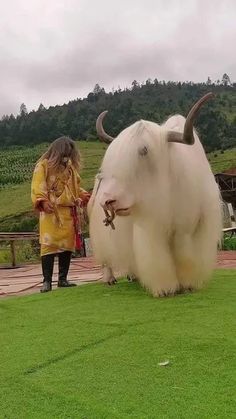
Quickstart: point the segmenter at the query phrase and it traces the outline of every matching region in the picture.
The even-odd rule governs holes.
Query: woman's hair
[[[79,170],[80,166],[80,153],[76,147],[76,143],[70,138],[65,136],[63,136],[52,142],[47,151],[42,155],[39,161],[46,159],[48,160],[48,166],[52,168],[57,168],[63,163],[63,159],[66,158],[70,159],[72,164],[75,168],[75,169]]]

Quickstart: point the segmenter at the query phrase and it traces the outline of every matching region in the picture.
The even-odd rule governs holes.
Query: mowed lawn
[[[0,300],[0,340],[1,344],[0,371],[0,418],[14,419],[61,418],[106,419],[125,418],[198,418],[236,418],[236,270],[218,270],[205,290],[191,294],[162,299],[153,299],[137,284],[120,281],[117,286],[110,288],[100,284],[87,285],[68,290],[58,290],[45,295],[35,294],[30,296],[5,299]],[[169,360],[169,366],[159,366],[159,362]]]

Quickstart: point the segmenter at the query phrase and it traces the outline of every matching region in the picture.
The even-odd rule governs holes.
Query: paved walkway
[[[0,268],[0,297],[15,295],[21,295],[38,292],[42,284],[42,273],[40,264],[26,264],[14,269],[6,269]],[[77,284],[80,285],[91,282],[98,281],[102,276],[100,267],[95,264],[93,258],[77,258],[72,260],[68,279]],[[57,284],[58,266],[57,262],[55,262],[55,266],[52,285],[54,289]]]
[[[222,268],[226,269],[230,268],[232,269],[236,269],[236,251],[223,251],[218,253],[217,268]]]
[[[41,266],[38,264],[32,264],[28,265],[25,265],[15,269],[6,269],[0,268],[0,297],[15,295],[23,295],[38,292],[42,282]],[[69,276],[70,280],[80,285],[91,282],[95,282],[101,279],[102,275],[100,267],[96,265],[93,258],[89,257],[90,258],[80,258],[72,259]],[[218,255],[217,268],[236,268],[236,251],[231,251],[227,252],[220,252]],[[53,279],[53,288],[56,288],[58,268],[57,263],[55,263],[55,271]]]

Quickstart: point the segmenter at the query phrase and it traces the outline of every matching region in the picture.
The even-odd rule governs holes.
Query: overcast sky
[[[38,108],[40,102],[47,106],[65,103],[72,99],[87,96],[97,82],[108,91],[119,86],[129,86],[134,79],[141,82],[150,77],[162,80],[179,80],[206,81],[209,75],[215,81],[226,72],[232,81],[236,81],[236,0],[8,0],[1,3],[0,26],[0,115],[14,113],[18,113],[20,105],[23,101],[29,110]]]

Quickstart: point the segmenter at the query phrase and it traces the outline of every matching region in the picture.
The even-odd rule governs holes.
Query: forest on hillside
[[[215,99],[210,101],[201,111],[196,122],[196,126],[201,136],[202,142],[207,152],[222,149],[226,149],[236,145],[236,83],[231,83],[228,76],[224,74],[222,80],[214,83],[208,78],[207,83],[177,82],[168,82],[148,79],[145,83],[139,84],[135,79],[130,88],[114,90],[108,93],[97,84],[94,89],[86,98],[73,100],[61,106],[52,106],[47,109],[41,103],[38,110],[27,113],[27,106],[22,103],[19,115],[4,115],[0,121],[0,147],[4,148],[13,145],[31,145],[51,141],[62,135],[68,135],[77,140],[84,140],[89,141],[97,139],[95,127],[95,122],[99,113],[106,109],[109,111],[104,123],[105,129],[114,136],[127,126],[139,119],[144,119],[161,123],[169,116],[177,113],[186,116],[193,103],[204,94],[211,91],[215,94]]]

